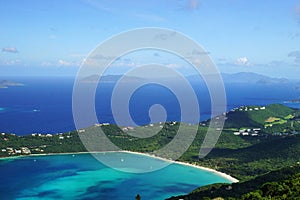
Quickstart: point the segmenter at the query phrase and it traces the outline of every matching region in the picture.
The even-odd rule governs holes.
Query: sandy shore
[[[189,163],[176,161],[171,160],[164,158],[159,157],[155,155],[147,153],[135,152],[123,150],[119,150],[121,151],[114,151],[94,152],[79,152],[59,153],[48,153],[38,154],[22,155],[18,156],[6,157],[0,158],[0,160],[16,159],[18,158],[30,156],[42,156],[61,155],[69,155],[84,154],[101,153],[112,152],[116,152],[129,153],[139,155],[151,157],[162,160],[166,162],[183,165],[196,168],[199,169],[211,172],[228,180],[234,183],[239,182],[239,180],[227,174],[210,168],[204,167],[197,165]]]
[[[193,164],[184,162],[170,160],[165,158],[162,158],[152,154],[136,152],[128,151],[122,150],[124,151],[116,151],[118,152],[122,152],[134,154],[140,155],[147,156],[162,160],[168,162],[176,164],[184,165],[187,166],[192,167],[203,170],[211,172],[220,176],[234,183],[239,182],[239,180],[225,173],[209,168]]]

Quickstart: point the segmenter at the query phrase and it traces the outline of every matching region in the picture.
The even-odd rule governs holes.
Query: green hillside
[[[213,149],[211,153],[206,157],[198,161],[199,165],[211,167],[234,176],[241,180],[247,180],[254,177],[285,166],[293,165],[300,161],[300,135],[293,135],[295,136],[277,137],[272,137],[264,140],[256,144],[252,145],[248,147],[235,149],[217,148]]]
[[[202,187],[197,189],[193,191],[189,194],[170,198],[170,200],[181,199],[188,200],[215,199],[217,198],[222,199],[228,199],[232,200],[239,199],[249,200],[256,199],[294,199],[300,197],[300,166],[297,165],[292,167],[286,167],[278,170],[272,171],[266,174],[257,177],[251,180],[239,183],[227,184],[215,184]]]
[[[263,133],[277,133],[281,132],[283,133],[295,131],[297,129],[299,130],[300,125],[299,118],[300,114],[299,110],[293,109],[280,104],[273,104],[266,106],[246,106],[235,109],[227,114],[227,119],[224,125],[225,129],[231,128],[235,128],[237,130],[251,128],[258,128],[262,129]]]
[[[254,106],[242,107],[229,112],[225,123],[225,127],[214,149],[203,159],[198,160],[196,149],[199,149],[203,140],[196,139],[190,149],[179,160],[186,161],[215,169],[232,175],[241,180],[248,180],[256,176],[261,175],[272,170],[275,170],[286,166],[293,165],[300,160],[300,135],[300,131],[299,110],[289,108],[279,104],[274,104],[264,107]],[[265,127],[266,121],[271,118],[277,118],[285,121],[285,123],[280,123],[276,124],[271,127]],[[235,132],[248,130],[246,129],[252,129],[244,135],[234,135]],[[261,129],[253,134],[255,128]],[[197,135],[201,135],[200,131]]]

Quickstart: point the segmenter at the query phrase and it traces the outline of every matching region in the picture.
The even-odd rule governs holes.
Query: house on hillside
[[[234,132],[233,134],[238,136],[239,134],[240,136],[240,132]]]
[[[21,147],[21,152],[24,154],[31,154],[31,152],[28,147]]]
[[[19,149],[16,149],[13,151],[17,154],[21,154],[23,152]]]

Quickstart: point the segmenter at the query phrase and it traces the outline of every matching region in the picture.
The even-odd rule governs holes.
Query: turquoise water
[[[142,195],[142,199],[163,199],[174,195],[185,194],[200,186],[218,182],[229,182],[229,181],[213,173],[188,166],[177,164],[172,164],[167,167],[160,170],[148,173],[125,173],[105,166],[89,154],[78,154],[74,155],[35,156],[10,159],[0,160],[0,199],[110,199],[119,200],[133,199],[138,194]],[[131,161],[136,158],[140,163],[137,163],[138,168],[145,165],[141,163],[153,164],[154,166],[158,162],[166,162],[151,157],[125,153],[100,153],[96,156],[104,156],[107,158],[125,157],[117,162],[126,163],[126,159]]]

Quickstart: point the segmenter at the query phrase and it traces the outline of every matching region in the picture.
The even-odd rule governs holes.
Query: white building
[[[21,152],[24,154],[31,154],[31,150],[30,152],[29,148],[25,147],[21,147]]]
[[[16,154],[21,154],[22,152],[22,151],[18,149],[19,150],[16,149],[14,150]]]
[[[234,132],[233,134],[238,136],[239,134],[240,136],[240,132]]]

